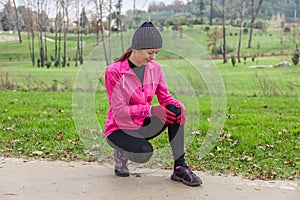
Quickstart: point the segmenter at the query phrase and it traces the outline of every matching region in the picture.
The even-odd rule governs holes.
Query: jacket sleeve
[[[129,99],[126,98],[123,92],[123,79],[122,75],[117,70],[107,68],[105,75],[105,83],[109,102],[110,106],[113,116],[113,118],[121,129],[129,129],[138,128],[142,125],[143,119],[150,116],[150,109],[151,105],[147,104],[143,105],[142,104],[132,105],[128,105]]]
[[[156,73],[160,75],[159,76],[157,88],[155,93],[160,104],[164,106],[166,106],[170,104],[175,104],[175,105],[179,103],[179,101],[172,96],[169,91],[167,85],[165,76],[163,71],[161,67],[159,65],[159,73]]]

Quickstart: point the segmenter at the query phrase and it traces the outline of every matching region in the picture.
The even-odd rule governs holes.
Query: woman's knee
[[[170,104],[166,106],[167,109],[176,114],[176,116],[179,116],[181,113],[181,109],[172,104]]]

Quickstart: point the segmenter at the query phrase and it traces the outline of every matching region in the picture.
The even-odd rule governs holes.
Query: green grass
[[[272,179],[290,179],[299,178],[300,162],[300,143],[299,139],[300,133],[298,112],[300,108],[300,99],[293,97],[268,97],[264,98],[248,97],[228,97],[227,102],[227,117],[223,132],[215,146],[207,156],[200,160],[198,154],[204,141],[204,137],[208,127],[207,119],[211,112],[209,106],[210,98],[200,97],[201,121],[198,128],[200,134],[194,136],[193,142],[187,146],[187,159],[194,168],[220,173],[229,173],[240,174],[251,178]],[[100,147],[91,149],[84,145],[75,127],[72,110],[72,92],[21,92],[1,91],[0,99],[1,105],[0,148],[0,155],[5,156],[30,157],[44,158],[51,160],[91,160],[109,158],[111,152],[103,139],[101,131],[97,133],[102,142],[93,141],[94,145],[99,143]],[[100,124],[104,125],[107,106],[104,93],[97,93],[96,114]],[[166,151],[170,151],[167,140],[167,133],[153,140],[156,155]],[[151,163],[158,162],[166,158],[155,156]],[[41,156],[33,155],[36,151],[44,152]],[[163,166],[167,168],[171,167],[171,163],[164,163]],[[192,134],[190,131],[185,134]]]
[[[249,57],[245,63],[238,63],[234,68],[230,62],[224,65],[221,60],[208,61],[212,65],[214,64],[223,81],[226,94],[226,118],[222,133],[211,150],[205,157],[201,157],[201,149],[205,141],[206,134],[210,127],[210,121],[213,109],[211,95],[201,73],[206,71],[197,70],[199,66],[193,66],[172,52],[162,50],[158,56],[158,60],[164,68],[170,89],[174,96],[182,98],[185,102],[189,116],[194,117],[186,127],[186,134],[190,140],[186,140],[186,151],[187,159],[193,168],[209,171],[214,173],[239,174],[252,179],[299,179],[300,163],[300,140],[299,116],[300,104],[300,69],[298,65],[287,68],[249,69],[253,65],[274,65],[284,60],[291,61],[291,56],[271,57],[258,57],[253,63]],[[24,38],[24,44],[20,45],[16,42],[10,42],[0,43],[0,156],[30,157],[41,158],[52,160],[111,160],[112,150],[104,140],[102,131],[106,118],[106,114],[108,107],[106,94],[103,90],[103,79],[99,82],[94,104],[90,105],[96,107],[91,116],[87,116],[87,125],[82,130],[75,120],[72,98],[72,90],[77,73],[80,68],[71,67],[61,68],[39,68],[30,66],[26,41]],[[278,45],[280,32],[274,29],[267,33],[260,33],[257,29],[253,45],[260,41],[261,48],[243,49],[241,54],[248,55],[256,53],[291,52],[295,45],[289,42]],[[155,151],[154,156],[147,165],[171,169],[172,165],[172,158],[166,133],[152,141]],[[90,54],[91,61],[86,61],[84,67],[98,66],[98,58],[101,52],[95,46],[95,36],[86,35],[87,46],[84,51],[86,56]],[[204,49],[210,53],[206,46],[207,42],[204,30],[196,25],[193,29],[185,27],[185,33],[199,42]],[[188,96],[186,91],[181,88],[182,80],[186,81],[192,89],[198,105],[190,105],[195,103],[192,95]],[[236,46],[237,36],[228,36],[228,43],[231,47]],[[70,35],[68,43],[70,47],[76,44],[75,40]],[[99,125],[88,120],[95,117]],[[248,40],[245,36],[243,43],[245,45]],[[70,51],[67,55],[72,56],[74,52]],[[195,49],[189,49],[187,53],[191,53]],[[99,63],[99,71],[103,69]],[[194,112],[195,106],[198,111]],[[8,61],[11,56],[12,60]]]
[[[248,44],[249,34],[244,34],[242,40],[241,51],[241,55],[250,57],[253,55],[264,56],[276,53],[277,54],[283,53],[290,54],[294,51],[296,47],[292,35],[294,33],[285,33],[283,36],[283,43],[281,43],[281,29],[269,29],[265,31],[259,30],[254,30],[252,46],[252,49],[247,48]],[[18,41],[0,42],[0,59],[2,63],[7,62],[11,59],[13,61],[17,61],[30,60],[27,35],[28,34],[22,33],[23,43],[20,45]],[[213,55],[210,48],[208,48],[209,39],[204,29],[205,26],[196,25],[192,27],[184,27],[184,34],[189,37],[190,37],[200,44],[210,55]],[[233,54],[237,55],[238,41],[238,35],[239,29],[235,27],[227,28],[227,46],[234,50],[232,53],[228,53],[228,55]],[[76,57],[76,46],[77,36],[74,34],[68,34],[67,37],[67,58],[71,60]],[[86,46],[84,49],[84,55],[87,56],[96,45],[96,35],[84,35],[82,39],[86,42]],[[54,56],[54,41],[47,41],[48,49],[48,56]],[[125,44],[123,45],[127,48],[128,39],[131,33],[125,31],[124,36]],[[38,42],[36,39],[35,46],[35,54],[37,60],[38,58]],[[115,32],[113,34],[114,40],[120,40]],[[47,38],[54,39],[54,34],[48,34]],[[217,46],[221,46],[221,40],[219,40]],[[73,62],[69,61],[70,66],[74,66]],[[211,33],[213,29],[211,26],[209,33]],[[167,58],[171,55],[165,54],[166,58]],[[13,34],[13,36],[17,36],[17,34]]]
[[[174,70],[188,79],[196,92],[199,105],[199,113],[195,117],[200,119],[199,124],[190,124],[186,131],[193,140],[186,143],[188,161],[195,168],[216,173],[227,173],[240,174],[250,178],[271,179],[290,179],[299,178],[300,161],[299,136],[300,136],[299,121],[300,100],[299,95],[299,78],[300,68],[296,67],[286,68],[258,69],[249,69],[247,65],[241,64],[236,67],[216,61],[217,67],[224,81],[227,95],[226,119],[222,133],[211,152],[203,158],[198,156],[210,125],[207,119],[212,116],[211,99],[203,81],[190,67],[184,60],[159,60],[165,66],[172,66]],[[72,92],[71,87],[65,92],[53,91],[53,92],[25,90],[12,91],[8,90],[0,91],[1,113],[0,139],[1,147],[0,154],[4,156],[30,157],[40,157],[52,160],[60,159],[65,160],[78,160],[111,159],[111,150],[105,142],[101,130],[97,130],[97,126],[92,125],[79,133],[75,125],[72,109]],[[77,72],[75,68],[57,69],[41,69],[23,66],[19,68],[15,66],[10,68],[18,71],[25,76],[29,74],[38,80],[49,81],[56,79],[62,82],[66,76],[70,78],[70,85],[73,86],[75,76]],[[171,156],[166,157],[170,152],[166,133],[152,141],[156,150],[153,158],[149,164],[166,168],[171,168]],[[106,93],[97,91],[95,102],[95,113],[101,129],[103,129],[108,107]],[[264,63],[275,62],[284,58],[264,58],[258,62]],[[293,89],[286,89],[291,81],[294,85]],[[42,156],[32,155],[37,151],[43,152]],[[262,87],[262,82],[269,87]],[[190,108],[189,101],[186,108]],[[194,113],[190,109],[188,113]]]
[[[293,33],[287,33],[283,35],[283,43],[281,43],[281,33],[280,29],[269,29],[265,31],[259,30],[254,30],[252,42],[252,47],[250,50],[248,47],[249,33],[243,34],[241,46],[241,56],[250,56],[256,54],[258,55],[263,54],[267,55],[274,53],[289,53],[295,50],[296,47],[291,35]],[[185,34],[192,38],[197,42],[202,45],[204,49],[208,51],[211,55],[211,48],[208,48],[207,44],[209,43],[209,39],[206,32],[204,30],[204,26],[194,26],[193,28],[187,27],[184,30],[184,34]],[[238,44],[239,38],[238,33],[239,35],[239,28],[231,27],[226,30],[227,36],[226,38],[227,46],[234,50],[231,54],[237,54]],[[209,33],[210,33],[214,30],[211,26]],[[221,45],[221,41],[218,42],[217,46]]]
[[[241,174],[250,178],[271,179],[275,178],[284,179],[292,179],[299,176],[300,164],[300,137],[299,117],[298,112],[300,108],[299,106],[300,99],[287,97],[268,97],[264,98],[248,97],[229,97],[227,104],[227,119],[224,127],[224,131],[214,149],[204,159],[200,161],[202,163],[201,168],[210,169],[218,173],[224,173]],[[203,141],[203,136],[197,136],[189,149],[189,152],[192,163],[197,166],[197,157],[195,152],[200,149]]]

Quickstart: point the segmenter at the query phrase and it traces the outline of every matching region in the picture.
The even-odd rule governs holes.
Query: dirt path
[[[20,159],[4,158],[0,158],[0,199],[3,200],[86,200],[109,200],[113,199],[124,200],[170,200],[228,200],[295,200],[300,199],[300,181],[295,181],[287,182],[281,181],[271,182],[242,180],[240,177],[229,177],[211,176],[207,174],[195,172],[202,178],[204,183],[202,186],[193,188],[186,186],[181,183],[174,182],[169,179],[171,171],[143,169],[130,169],[135,173],[141,173],[141,176],[132,175],[128,178],[120,178],[115,176],[111,167],[95,163],[67,162],[25,161]]]

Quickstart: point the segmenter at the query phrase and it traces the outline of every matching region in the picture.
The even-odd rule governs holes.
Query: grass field
[[[186,141],[186,152],[188,161],[193,168],[218,173],[242,175],[251,179],[299,179],[300,167],[300,120],[299,116],[300,104],[300,66],[293,66],[289,68],[278,68],[250,69],[249,66],[258,65],[274,65],[284,60],[290,61],[291,56],[271,57],[258,57],[253,63],[250,58],[244,63],[239,63],[234,67],[229,63],[223,65],[222,60],[213,60],[209,63],[214,65],[223,81],[226,94],[226,113],[224,125],[221,133],[210,152],[204,157],[199,156],[211,123],[210,119],[212,114],[212,100],[206,83],[197,68],[184,60],[180,59],[169,52],[161,51],[157,59],[164,66],[173,94],[184,98],[187,92],[176,86],[181,82],[172,76],[172,73],[181,75],[193,90],[198,106],[198,112],[194,113],[192,102],[186,100],[187,113],[195,119],[188,119],[186,134],[191,140]],[[80,68],[71,67],[61,68],[39,68],[31,66],[27,59],[26,47],[20,48],[16,42],[0,43],[0,111],[1,115],[0,124],[0,155],[8,156],[42,158],[52,160],[112,160],[112,150],[107,144],[103,137],[102,131],[104,126],[108,104],[101,77],[97,89],[94,102],[91,107],[95,106],[94,114],[98,123],[85,127],[86,134],[79,131],[74,117],[74,96],[73,87]],[[166,133],[152,141],[156,151],[148,166],[167,168],[172,168],[170,149]],[[287,43],[288,46],[276,46],[277,40],[268,40],[269,37],[277,37],[279,32],[274,31],[272,35],[266,33],[261,36],[257,31],[256,40],[263,36],[260,49],[243,50],[243,54],[251,55],[255,52],[280,52],[283,48],[287,52],[293,49],[293,44]],[[186,28],[185,32],[205,47],[206,39],[198,35],[200,29],[192,29]],[[86,61],[85,66],[98,66],[98,61]],[[93,49],[93,39],[88,38],[89,44],[86,54]],[[233,46],[237,36],[231,36],[228,43]],[[99,75],[103,72],[104,66],[99,65]],[[75,45],[74,41],[70,41],[70,46]],[[10,56],[14,56],[12,60],[8,61]],[[100,53],[96,51],[95,56]]]

